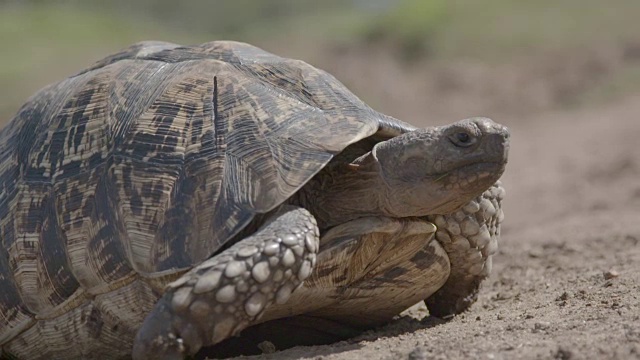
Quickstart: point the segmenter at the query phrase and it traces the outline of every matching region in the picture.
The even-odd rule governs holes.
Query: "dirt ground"
[[[354,339],[325,346],[299,347],[250,359],[596,359],[640,359],[640,148],[637,143],[640,133],[640,93],[603,106],[561,111],[549,111],[529,117],[495,119],[509,126],[512,132],[512,145],[509,165],[503,178],[507,191],[501,249],[495,258],[493,275],[484,283],[479,300],[469,311],[447,322],[429,318],[425,306],[419,303],[390,324]]]

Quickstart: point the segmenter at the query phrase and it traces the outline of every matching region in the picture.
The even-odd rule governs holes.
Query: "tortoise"
[[[243,42],[216,41],[190,47],[164,42],[141,42],[107,57],[75,75],[42,89],[26,102],[0,134],[0,289],[0,346],[3,358],[91,358],[180,359],[240,333],[275,323],[265,335],[296,334],[298,340],[316,330],[341,334],[341,329],[365,329],[387,322],[407,308],[425,299],[431,315],[446,317],[464,311],[475,301],[481,281],[491,272],[491,256],[496,252],[502,218],[504,190],[499,180],[507,164],[509,130],[487,118],[471,118],[443,126],[418,128],[371,109],[331,75],[302,61],[282,58]]]

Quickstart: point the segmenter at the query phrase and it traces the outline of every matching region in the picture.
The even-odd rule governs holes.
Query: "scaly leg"
[[[425,301],[431,315],[443,318],[447,318],[467,310],[476,300],[482,281],[489,276],[492,266],[492,256],[497,252],[500,233],[500,226],[503,219],[501,203],[505,193],[500,181],[492,187],[457,211],[451,214],[431,216],[427,218],[439,227],[435,237],[442,245],[448,254],[451,264],[451,275],[443,287]]]
[[[257,321],[269,306],[275,303],[282,304],[288,300],[296,288],[310,276],[315,265],[319,244],[319,233],[314,217],[305,209],[286,206],[278,212],[257,232],[197,266],[169,285],[165,293],[145,320],[136,338],[133,351],[133,359],[181,359],[185,356],[195,354],[201,347],[217,343],[239,332]]]

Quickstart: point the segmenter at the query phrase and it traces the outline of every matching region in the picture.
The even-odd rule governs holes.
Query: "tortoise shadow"
[[[447,323],[448,320],[432,316],[427,316],[422,319],[418,319],[408,315],[403,315],[395,318],[392,322],[377,328],[366,331],[360,335],[352,339],[354,341],[373,341],[381,338],[396,337],[401,335],[435,327]]]
[[[361,343],[386,338],[395,337],[400,335],[434,327],[445,323],[448,321],[430,315],[420,320],[405,314],[384,325],[376,328],[366,330],[353,328],[329,320],[305,316],[299,316],[271,321],[247,329],[237,336],[211,347],[207,347],[197,354],[196,359],[220,359],[238,357],[245,359],[299,359],[303,357],[323,356],[356,350],[362,347]]]

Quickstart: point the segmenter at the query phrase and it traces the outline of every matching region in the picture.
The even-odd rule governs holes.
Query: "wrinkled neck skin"
[[[362,217],[387,215],[383,201],[386,189],[380,176],[379,165],[369,152],[350,163],[338,163],[322,171],[300,190],[293,200],[297,205],[305,207],[315,216],[321,231],[345,222]]]

